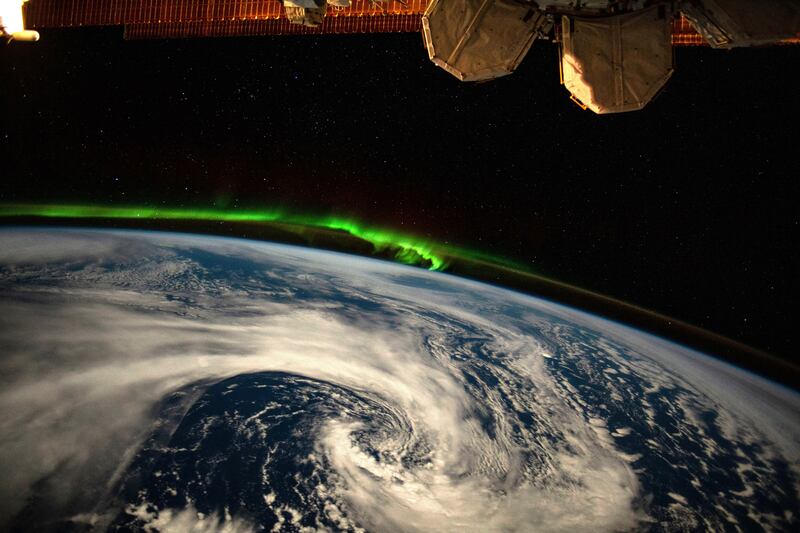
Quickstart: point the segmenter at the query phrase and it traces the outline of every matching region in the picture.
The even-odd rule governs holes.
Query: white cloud
[[[57,238],[20,233],[4,236],[0,263],[26,264],[30,271],[21,284],[14,268],[0,278],[0,472],[0,521],[20,510],[34,489],[66,517],[76,505],[96,521],[110,518],[91,502],[108,502],[106,491],[152,428],[154,407],[167,395],[193,383],[261,371],[283,371],[337,384],[379,401],[401,421],[402,434],[386,433],[380,462],[352,442],[358,423],[345,417],[325,421],[316,451],[329,459],[335,471],[337,505],[328,505],[338,521],[343,507],[363,525],[385,531],[415,530],[462,531],[595,531],[627,529],[648,518],[638,506],[640,487],[628,456],[615,449],[615,441],[605,424],[591,423],[585,407],[551,375],[544,357],[558,358],[550,343],[558,338],[533,338],[497,313],[515,298],[534,315],[541,310],[592,326],[593,319],[558,306],[465,281],[378,262],[278,246],[169,235],[151,239],[138,236],[74,232]],[[179,257],[181,247],[198,247],[263,263],[265,271],[275,264],[311,274],[287,279],[291,290],[299,288],[327,293],[335,289],[391,309],[391,314],[358,311],[343,304],[256,296],[199,275],[185,282],[197,265]],[[474,362],[463,340],[467,330],[480,337],[476,342],[505,363],[490,369],[498,385],[480,389],[466,381],[464,373]],[[215,521],[188,510],[164,510],[148,519],[168,529],[205,531]],[[452,293],[390,283],[397,274],[445,283]],[[430,451],[426,461],[410,466],[401,460],[418,443]],[[515,428],[514,410],[535,416],[535,428]],[[80,270],[66,274],[56,268],[60,260],[83,262]],[[61,284],[37,283],[36,268]],[[492,420],[494,435],[488,434],[481,417]],[[190,301],[164,297],[168,292],[189,297]],[[638,373],[633,366],[618,360],[627,372]],[[613,435],[624,436],[631,430],[621,427]]]

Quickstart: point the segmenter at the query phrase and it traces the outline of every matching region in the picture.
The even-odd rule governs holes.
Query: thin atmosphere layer
[[[341,231],[371,244],[376,254],[386,256],[388,252],[394,260],[406,264],[425,267],[431,270],[445,270],[448,265],[448,256],[459,256],[491,261],[508,266],[515,266],[511,261],[470,250],[436,243],[417,237],[385,229],[367,226],[351,218],[294,213],[280,208],[250,209],[217,209],[165,208],[134,206],[119,207],[110,206],[57,204],[0,204],[0,217],[40,217],[70,219],[116,219],[139,220],[172,220],[243,223],[276,224]]]
[[[57,204],[0,204],[0,218],[9,224],[57,224],[154,229],[200,233],[210,233],[306,245],[387,259],[409,265],[445,272],[515,289],[572,306],[649,331],[714,355],[793,387],[800,385],[800,368],[790,362],[731,339],[641,307],[540,275],[520,263],[481,252],[364,224],[352,218],[335,216],[302,214],[279,208],[251,209],[209,209]]]

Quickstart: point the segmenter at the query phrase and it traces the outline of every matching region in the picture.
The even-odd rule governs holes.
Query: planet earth
[[[171,233],[55,228],[10,228],[0,233],[0,531],[462,531],[798,531],[800,527],[800,394],[710,356],[607,319],[529,295],[444,274],[373,259],[271,243]]]

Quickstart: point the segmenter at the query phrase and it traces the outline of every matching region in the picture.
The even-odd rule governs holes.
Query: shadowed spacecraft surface
[[[553,42],[559,46],[560,80],[578,106],[602,114],[640,110],[660,92],[674,71],[672,46],[705,45],[720,49],[800,43],[800,3],[793,0],[539,0],[407,0],[239,0],[215,1],[169,0],[31,0],[27,2],[5,1],[0,12],[2,33],[15,40],[38,40],[38,29],[100,25],[122,25],[127,39],[289,34],[396,32],[421,31],[430,60],[462,81],[486,81],[513,73],[536,40]]]

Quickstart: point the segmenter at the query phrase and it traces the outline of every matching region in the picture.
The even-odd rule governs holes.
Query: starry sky
[[[579,109],[558,84],[557,49],[549,43],[536,43],[515,75],[489,83],[464,84],[429,63],[419,35],[300,36],[124,42],[120,28],[48,30],[36,45],[14,44],[0,49],[2,202],[50,202],[226,208],[272,206],[357,217],[367,222],[508,257],[529,265],[534,271],[664,313],[794,360],[795,324],[790,320],[798,295],[800,213],[797,207],[799,84],[786,73],[800,63],[800,46],[726,52],[697,48],[676,50],[676,73],[662,94],[644,112],[600,117]]]

